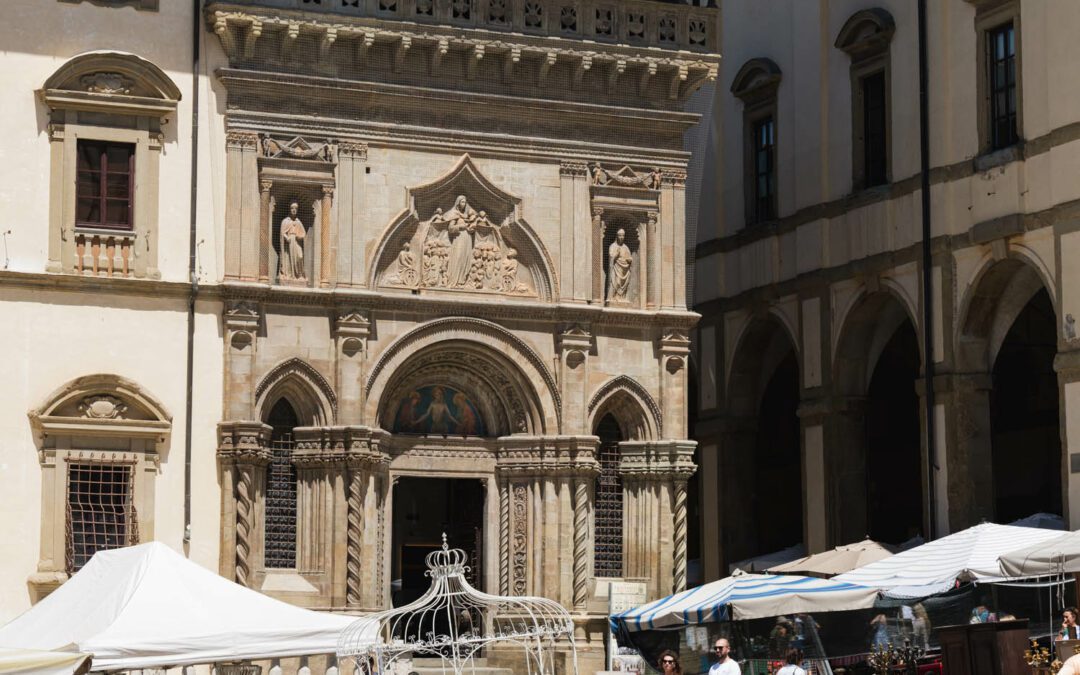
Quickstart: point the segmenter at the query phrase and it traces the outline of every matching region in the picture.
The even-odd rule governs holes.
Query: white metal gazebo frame
[[[474,589],[465,578],[467,555],[460,549],[449,549],[444,533],[442,548],[427,554],[426,559],[431,585],[422,597],[410,604],[361,617],[341,634],[337,651],[339,658],[355,659],[358,674],[390,674],[401,659],[414,656],[440,659],[444,673],[463,675],[479,668],[475,661],[486,646],[501,642],[518,646],[524,651],[527,675],[555,675],[554,653],[557,642],[564,641],[571,654],[571,668],[566,675],[578,675],[573,619],[561,604],[545,598],[492,596]]]

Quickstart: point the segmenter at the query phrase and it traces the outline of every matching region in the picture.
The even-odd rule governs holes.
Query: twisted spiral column
[[[508,596],[510,588],[510,507],[509,487],[506,481],[501,481],[499,485],[500,509],[500,593]]]
[[[588,512],[587,508],[588,492],[586,480],[582,478],[578,478],[575,483],[574,510],[574,556],[573,579],[573,600],[575,608],[584,608],[587,598],[587,580],[588,566],[587,562],[588,540]]]
[[[254,468],[250,466],[238,465],[234,469],[238,474],[236,484],[236,554],[235,579],[237,583],[244,586],[248,586],[251,570],[250,556],[251,552],[254,526],[253,520],[254,508]]]
[[[359,606],[361,602],[361,559],[364,512],[364,485],[365,473],[359,469],[352,469],[350,477],[349,490],[347,502],[348,512],[346,588],[347,605],[351,607]]]
[[[687,485],[685,480],[676,480],[675,484],[674,513],[674,569],[673,592],[677,593],[686,589],[687,566]]]

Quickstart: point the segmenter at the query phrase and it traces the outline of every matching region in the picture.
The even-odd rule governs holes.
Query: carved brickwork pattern
[[[528,496],[526,486],[522,484],[516,484],[513,489],[513,549],[512,553],[513,575],[513,595],[525,595],[527,591],[527,553],[528,543],[527,528]]]

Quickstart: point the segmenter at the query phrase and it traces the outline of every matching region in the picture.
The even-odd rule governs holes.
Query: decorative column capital
[[[585,177],[589,175],[589,168],[587,162],[576,160],[563,160],[560,164],[560,176]]]
[[[599,221],[599,219],[603,216],[604,212],[604,207],[600,206],[594,205],[592,207],[592,214],[595,220]]]
[[[262,466],[270,463],[271,455],[268,447],[272,431],[271,426],[255,421],[226,421],[218,424],[218,446],[217,455],[220,462],[227,464]]]
[[[662,171],[662,184],[678,188],[684,188],[686,183],[687,173],[685,169],[666,169]]]
[[[620,451],[619,474],[626,480],[686,482],[698,469],[692,459],[698,442],[690,440],[668,440],[666,441],[627,441],[619,443]]]
[[[323,197],[326,198],[333,198],[334,192],[334,185],[324,184],[321,186]]]
[[[243,130],[231,130],[226,133],[226,144],[228,149],[249,150],[256,150],[259,146],[259,135],[255,132]]]
[[[274,183],[273,180],[267,179],[260,179],[260,193],[268,193],[272,188]]]
[[[340,157],[348,157],[358,161],[366,161],[368,157],[368,143],[349,141],[343,141],[338,144],[338,153]]]

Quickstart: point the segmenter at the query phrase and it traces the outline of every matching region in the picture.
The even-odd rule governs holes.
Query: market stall
[[[99,552],[75,575],[42,601],[0,629],[0,647],[46,650],[69,650],[93,655],[95,670],[121,670],[335,653],[338,636],[354,618],[299,608],[234,583],[189,560],[162,543],[154,542],[131,547]]]

